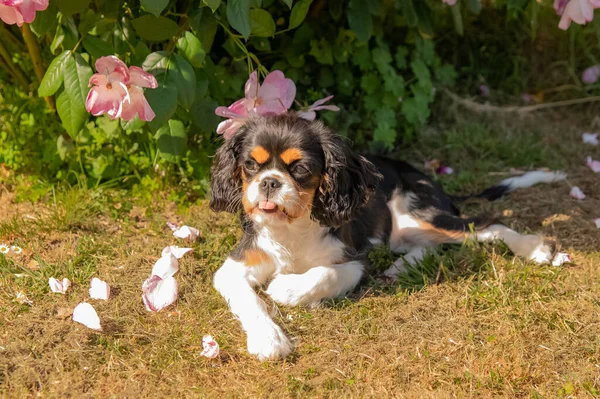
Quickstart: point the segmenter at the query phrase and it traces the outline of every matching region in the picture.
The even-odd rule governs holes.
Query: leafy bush
[[[158,0],[51,0],[47,9],[38,12],[32,23],[23,25],[22,34],[28,49],[26,53],[15,26],[1,28],[0,43],[12,53],[11,60],[0,63],[2,93],[0,117],[4,126],[0,139],[0,162],[15,170],[26,170],[49,179],[75,181],[85,175],[94,183],[129,180],[155,187],[148,177],[168,170],[174,176],[200,182],[193,188],[205,191],[210,161],[218,142],[215,130],[220,118],[214,114],[215,108],[239,98],[249,74],[256,69],[263,78],[270,70],[280,70],[295,81],[304,106],[327,95],[333,95],[342,112],[322,115],[341,134],[349,136],[357,146],[375,152],[384,152],[411,138],[420,126],[427,122],[437,89],[453,85],[457,77],[456,69],[438,55],[460,64],[446,49],[437,49],[433,38],[442,33],[440,43],[446,44],[449,37],[459,40],[482,7],[481,0],[466,0],[451,7],[438,0],[201,0],[180,1]],[[107,116],[91,117],[85,108],[89,82],[97,59],[114,54],[126,64],[139,66],[156,77],[156,88],[146,88],[144,95],[156,116],[147,122],[136,117],[128,121]],[[508,10],[508,19],[542,6],[533,0],[492,2],[495,10]],[[46,98],[46,104],[26,94],[34,73],[40,78],[39,95]],[[51,110],[55,106],[61,125]],[[471,77],[480,72],[466,70]]]

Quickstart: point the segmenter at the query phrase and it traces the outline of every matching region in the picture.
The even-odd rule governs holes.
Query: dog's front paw
[[[293,349],[293,346],[280,327],[271,322],[271,323],[263,328],[248,332],[247,342],[248,352],[253,355],[257,356],[259,360],[263,361],[270,360],[276,360],[284,358],[290,354]]]
[[[302,275],[292,274],[281,274],[276,276],[274,280],[269,285],[266,291],[267,294],[276,302],[283,305],[293,306],[311,304],[314,300],[308,291]]]

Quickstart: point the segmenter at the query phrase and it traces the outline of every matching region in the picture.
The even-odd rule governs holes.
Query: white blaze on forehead
[[[294,186],[289,177],[285,176],[282,172],[274,169],[270,169],[260,173],[249,185],[246,191],[246,196],[248,200],[252,205],[256,205],[258,203],[260,195],[260,185],[265,178],[271,177],[276,179],[281,183],[281,187],[277,192],[275,196],[271,198],[277,204],[285,206],[285,201],[295,197],[290,196],[296,191]]]

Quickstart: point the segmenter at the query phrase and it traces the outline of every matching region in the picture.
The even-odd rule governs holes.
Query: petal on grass
[[[206,357],[210,359],[214,359],[215,358],[219,355],[220,349],[218,343],[214,340],[212,336],[206,334],[203,338],[202,342],[203,346],[203,350],[201,353],[201,355]]]
[[[160,278],[165,279],[172,276],[179,271],[179,267],[177,258],[170,253],[164,254],[163,250],[163,255],[155,264],[152,270],[152,275]]]
[[[175,258],[180,259],[187,253],[193,251],[193,248],[184,248],[176,246],[168,246],[163,249],[162,254],[163,257],[169,255],[169,254],[174,256]]]
[[[556,253],[552,261],[552,265],[555,266],[560,266],[566,263],[570,263],[573,261],[572,260],[571,256],[567,253],[557,252],[559,253]]]
[[[82,302],[76,306],[73,312],[72,319],[74,321],[82,324],[89,328],[94,330],[101,331],[102,329],[99,318],[96,311],[93,306],[86,302]]]
[[[586,198],[586,196],[581,189],[577,186],[573,186],[570,191],[569,195],[574,198],[580,200],[582,200]]]
[[[588,156],[586,159],[586,165],[595,173],[599,173],[600,171],[600,161],[594,160],[590,157]]]
[[[598,229],[600,229],[600,218],[596,218],[594,221],[595,224]]]
[[[61,281],[58,280],[52,277],[48,279],[48,283],[52,292],[55,293],[65,294],[68,289],[71,285],[71,283],[69,279],[65,278]]]
[[[588,144],[595,146],[599,145],[598,135],[600,134],[596,133],[590,133],[586,132],[582,134],[582,139],[583,143]]]
[[[178,287],[175,278],[169,277],[164,280],[157,276],[153,275],[144,282],[142,288],[143,292],[142,297],[144,305],[148,311],[157,312],[167,307],[176,301],[178,293]]]
[[[110,288],[109,284],[95,277],[91,281],[90,285],[89,294],[90,298],[94,299],[107,300],[110,298]]]
[[[195,228],[185,225],[178,228],[175,232],[174,230],[173,235],[177,238],[183,239],[187,239],[191,241],[195,241],[199,235],[199,230]]]

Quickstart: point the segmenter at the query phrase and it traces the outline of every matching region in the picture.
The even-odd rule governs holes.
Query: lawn
[[[523,232],[541,232],[562,251],[572,254],[573,264],[561,267],[539,266],[514,257],[502,243],[452,246],[426,258],[421,265],[391,284],[372,275],[348,298],[329,302],[316,309],[276,307],[269,301],[276,320],[296,343],[296,351],[285,361],[260,363],[245,352],[245,335],[211,284],[212,276],[240,235],[234,216],[212,213],[204,201],[188,206],[177,206],[158,193],[153,202],[131,197],[131,193],[114,189],[59,189],[35,204],[16,200],[24,196],[7,183],[0,187],[0,242],[20,244],[23,254],[0,257],[0,393],[7,398],[45,397],[99,398],[202,397],[598,397],[600,393],[600,232],[592,221],[600,216],[600,178],[585,166],[585,155],[600,159],[600,148],[582,144],[580,134],[591,127],[575,123],[568,116],[549,113],[517,120],[463,118],[429,127],[414,144],[397,154],[421,165],[425,159],[438,158],[455,169],[457,173],[439,179],[451,193],[475,192],[509,175],[510,168],[528,170],[540,167],[561,168],[570,173],[568,181],[519,191],[496,203],[468,203],[462,207],[468,215],[486,210],[505,215],[507,224]],[[158,313],[148,313],[141,302],[141,286],[166,245],[181,245],[165,224],[166,220],[195,226],[202,232],[192,254],[181,259],[178,304]],[[101,334],[72,321],[64,313],[85,299],[95,305],[105,329]],[[91,277],[103,278],[113,287],[113,297],[107,302],[86,299]],[[210,333],[222,347],[219,359],[202,358],[202,336]],[[48,277],[69,277],[74,285],[66,296],[50,293]],[[380,247],[369,255],[374,265],[384,270],[394,256]],[[568,197],[571,185],[578,185],[589,197],[582,202]],[[17,292],[25,293],[32,305],[18,303]]]

